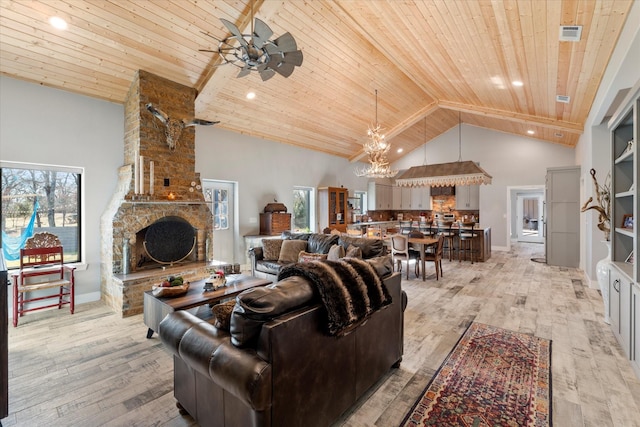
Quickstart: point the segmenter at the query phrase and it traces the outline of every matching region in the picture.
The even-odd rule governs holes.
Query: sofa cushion
[[[298,260],[299,263],[314,261],[327,259],[328,255],[327,254],[323,254],[304,252],[300,252]]]
[[[262,327],[265,322],[294,309],[310,303],[314,297],[314,288],[307,279],[300,277],[289,277],[276,283],[263,287],[258,287],[246,290],[239,294],[236,298],[236,304],[231,317],[230,331],[232,343],[238,347],[246,347],[254,344]]]
[[[390,254],[377,257],[366,259],[365,261],[369,263],[373,267],[380,278],[384,278],[390,275],[394,272],[392,256]]]
[[[279,259],[279,257],[283,240],[281,239],[262,239],[263,251],[263,256],[264,260],[270,260],[275,261]]]
[[[283,240],[278,259],[279,262],[284,263],[293,263],[298,262],[298,257],[300,253],[306,250],[307,246],[307,242],[303,240]]]
[[[363,258],[363,254],[361,248],[351,244],[352,245],[349,245],[345,252],[345,257],[352,258],[358,258],[362,259]]]
[[[365,238],[346,236],[343,235],[339,237],[339,241],[338,243],[344,247],[346,252],[350,244],[360,248],[362,251],[362,257],[366,259],[374,257],[383,255],[384,249],[383,241],[380,239],[375,239]]]
[[[338,244],[334,244],[330,249],[328,253],[327,259],[332,261],[336,261],[340,259],[341,258],[345,257],[345,250],[342,246]]]
[[[332,246],[335,244],[337,244],[340,236],[336,235],[328,234],[321,234],[315,233],[310,235],[308,241],[307,252],[316,253],[327,254]]]
[[[221,303],[215,305],[211,308],[213,315],[214,313],[215,321],[214,326],[217,328],[228,332],[230,327],[230,320],[233,309],[235,305],[235,300],[229,300],[229,301]]]

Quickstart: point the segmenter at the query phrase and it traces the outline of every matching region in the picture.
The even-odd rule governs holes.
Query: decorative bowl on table
[[[152,288],[152,294],[156,297],[175,297],[180,296],[186,294],[189,288],[189,282],[184,282],[182,277],[170,277],[158,285],[154,285]]]

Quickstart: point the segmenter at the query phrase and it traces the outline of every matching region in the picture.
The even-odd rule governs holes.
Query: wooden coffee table
[[[154,332],[158,332],[158,326],[167,314],[180,310],[185,310],[194,309],[199,312],[202,312],[204,316],[209,316],[211,313],[210,307],[224,299],[233,297],[245,290],[259,286],[269,285],[272,281],[241,274],[226,275],[227,281],[227,285],[214,291],[203,292],[203,290],[206,279],[191,282],[188,292],[182,296],[174,297],[155,297],[150,290],[144,293],[144,311],[143,315],[144,323],[148,328],[147,334],[147,338],[151,338]]]

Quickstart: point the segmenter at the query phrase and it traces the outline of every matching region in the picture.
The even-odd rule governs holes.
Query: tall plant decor
[[[590,197],[582,207],[581,212],[585,212],[591,209],[596,210],[599,215],[598,224],[597,226],[604,234],[606,242],[610,240],[610,234],[611,230],[610,225],[610,216],[611,212],[610,208],[611,198],[611,177],[610,172],[606,177],[603,185],[600,185],[596,177],[596,171],[592,168],[590,171],[594,185],[596,199],[594,203],[593,197]]]

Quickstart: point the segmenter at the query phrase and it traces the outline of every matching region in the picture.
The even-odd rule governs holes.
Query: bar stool
[[[400,224],[400,234],[407,235],[411,232],[412,228],[412,221],[404,221],[404,220],[399,222]]]
[[[443,248],[447,250],[450,262],[453,258],[454,246],[454,240],[456,233],[452,228],[454,221],[447,221],[439,220],[437,223],[437,231],[438,235],[443,236],[445,245]]]
[[[477,234],[477,230],[475,230],[476,222],[460,222],[459,235],[459,249],[458,247],[459,262],[461,262],[463,252],[465,255],[464,257],[466,261],[466,253],[468,252],[472,265],[473,261],[474,252],[476,252],[473,247],[474,238]]]

